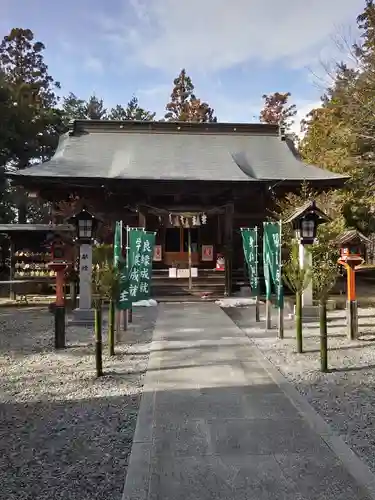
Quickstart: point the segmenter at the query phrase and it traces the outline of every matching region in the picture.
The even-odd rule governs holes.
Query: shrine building
[[[318,191],[342,186],[347,178],[302,162],[291,140],[274,125],[259,124],[114,121],[92,120],[75,120],[67,133],[61,136],[57,150],[51,160],[11,174],[13,183],[22,186],[29,192],[55,204],[73,199],[79,199],[112,229],[116,220],[123,220],[125,225],[143,227],[156,233],[156,247],[154,257],[154,287],[156,296],[186,293],[186,271],[190,244],[195,294],[231,292],[236,286],[246,283],[242,251],[240,228],[258,226],[261,234],[262,224],[271,214],[275,199],[289,192],[298,190],[304,181]],[[221,256],[225,263],[223,272],[214,271]],[[56,210],[55,223],[63,222],[60,217]]]

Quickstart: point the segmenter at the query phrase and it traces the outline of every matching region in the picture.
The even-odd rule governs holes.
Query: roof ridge
[[[194,132],[203,134],[215,132],[217,133],[244,134],[257,134],[279,136],[279,129],[278,125],[258,123],[231,123],[221,122],[205,123],[174,121],[142,121],[136,120],[132,121],[112,120],[97,120],[79,119],[70,122],[69,127],[71,135],[79,135],[83,133],[101,132],[108,131],[108,132],[121,131],[125,132],[132,131],[157,132],[155,131],[182,133]]]

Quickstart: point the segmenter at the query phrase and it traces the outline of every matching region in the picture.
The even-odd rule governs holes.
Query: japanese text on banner
[[[267,299],[270,299],[271,295],[271,280],[277,289],[278,301],[280,306],[283,295],[283,289],[281,275],[281,223],[264,222],[263,245],[263,260]]]
[[[122,274],[122,279],[120,288],[119,309],[127,309],[131,307],[131,303],[141,300],[149,298],[150,292],[150,285],[152,270],[152,261],[155,239],[155,234],[136,229],[129,230],[128,236],[128,262]]]
[[[143,232],[142,252],[140,257],[139,276],[139,283],[138,296],[137,300],[145,300],[149,299],[150,295],[150,287],[152,271],[152,260],[154,248],[155,240],[155,233],[147,232]]]
[[[244,255],[248,270],[249,276],[250,287],[253,292],[258,292],[258,270],[257,239],[257,229],[242,228],[241,230],[243,246]]]

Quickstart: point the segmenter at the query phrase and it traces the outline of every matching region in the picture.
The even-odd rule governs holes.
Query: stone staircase
[[[224,272],[217,271],[210,269],[199,269],[197,278],[192,278],[192,289],[189,291],[189,280],[184,278],[169,278],[169,269],[153,269],[151,296],[159,301],[189,301],[216,300],[224,296],[225,286],[225,277]]]

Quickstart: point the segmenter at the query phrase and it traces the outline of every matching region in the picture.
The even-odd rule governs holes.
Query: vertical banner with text
[[[114,239],[114,243],[113,247],[114,251],[114,257],[113,261],[114,267],[118,267],[121,260],[122,254],[122,221],[116,221]]]
[[[283,307],[283,288],[281,274],[281,223],[264,222],[263,241],[263,257],[264,273],[266,289],[266,299],[270,301],[271,295],[272,283],[274,284],[277,296],[278,304],[279,307]]]
[[[152,270],[152,262],[155,240],[155,233],[146,232],[142,229],[138,229],[128,228],[128,238],[127,261],[121,276],[121,280],[119,302],[118,306],[121,310],[130,308],[132,303],[141,300],[145,300],[149,298],[150,294],[150,286]]]
[[[252,229],[248,228],[241,228],[242,239],[244,255],[249,275],[250,288],[253,294],[258,294],[258,244],[257,240],[258,236],[257,232],[257,228]]]

